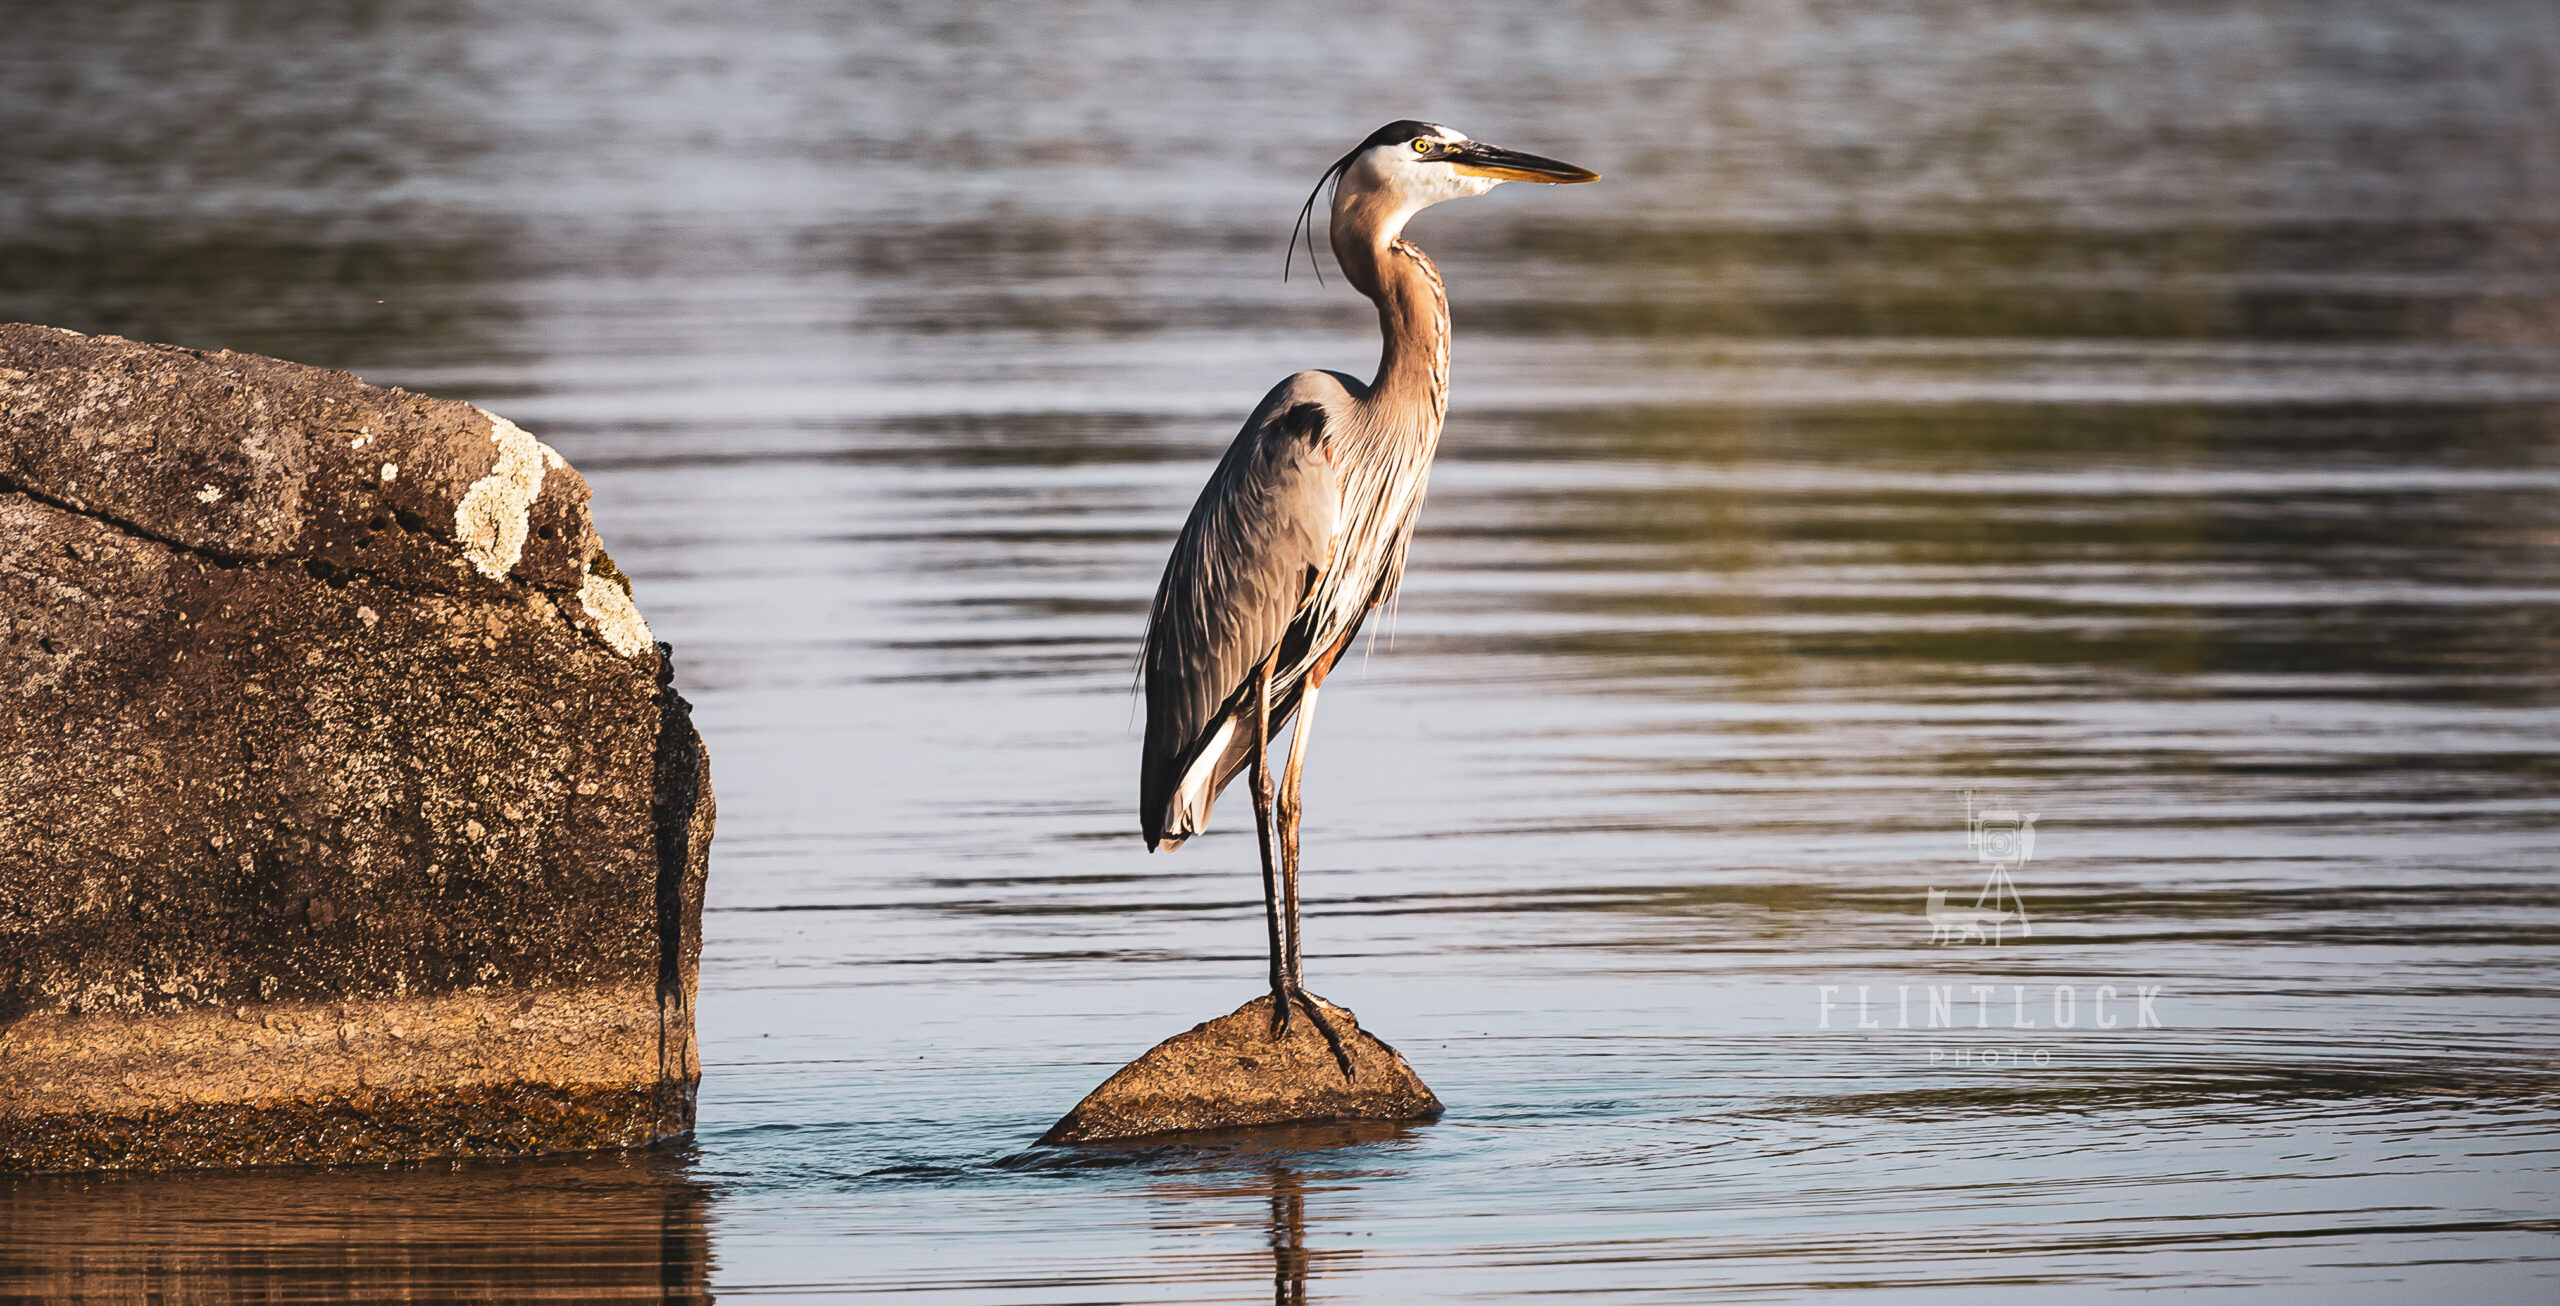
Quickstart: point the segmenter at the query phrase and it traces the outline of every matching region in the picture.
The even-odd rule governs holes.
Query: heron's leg
[[[1297,876],[1300,860],[1300,826],[1303,809],[1301,793],[1302,772],[1319,685],[1311,678],[1303,689],[1291,743],[1278,788],[1276,812],[1286,927],[1285,976],[1293,989],[1303,987]]]
[[[1288,757],[1282,776],[1278,799],[1282,878],[1286,920],[1286,978],[1289,989],[1324,1036],[1346,1080],[1356,1076],[1342,1038],[1315,1001],[1305,994],[1303,984],[1298,893],[1302,766],[1312,727],[1312,717],[1322,677],[1311,674],[1303,689]]]
[[[1258,671],[1255,716],[1255,746],[1249,770],[1262,866],[1268,937],[1269,979],[1271,986],[1274,1036],[1285,1036],[1291,1022],[1290,987],[1286,967],[1287,941],[1284,937],[1279,862],[1274,849],[1273,790],[1267,767],[1269,742],[1271,681],[1277,658],[1277,649]]]

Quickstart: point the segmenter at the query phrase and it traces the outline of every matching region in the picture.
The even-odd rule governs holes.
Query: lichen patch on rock
[[[626,589],[614,580],[598,574],[591,569],[585,576],[578,594],[581,605],[609,646],[625,657],[635,657],[654,646],[654,638]]]
[[[455,508],[456,534],[466,556],[483,576],[503,581],[520,560],[529,532],[530,509],[541,492],[546,469],[561,463],[557,455],[512,422],[481,409],[490,424],[490,439],[499,451],[491,471],[471,485]]]

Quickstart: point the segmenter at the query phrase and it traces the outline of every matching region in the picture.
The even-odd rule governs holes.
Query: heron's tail
[[[1212,808],[1219,794],[1250,764],[1254,749],[1251,686],[1240,687],[1197,737],[1178,753],[1151,754],[1142,761],[1140,811],[1143,837],[1151,851],[1169,851],[1208,828]],[[1295,716],[1302,692],[1299,683],[1274,684],[1270,731],[1277,735]],[[1283,645],[1282,658],[1292,657],[1291,646]]]
[[[1163,801],[1149,834],[1151,850],[1171,851],[1207,828],[1214,802],[1227,776],[1219,773],[1238,732],[1236,719],[1231,715],[1224,718],[1179,773],[1179,778]]]
[[[1198,747],[1178,769],[1168,765],[1150,779],[1141,813],[1143,835],[1151,851],[1172,851],[1192,836],[1207,830],[1216,797],[1249,761],[1252,745],[1235,714],[1227,713],[1205,736]]]

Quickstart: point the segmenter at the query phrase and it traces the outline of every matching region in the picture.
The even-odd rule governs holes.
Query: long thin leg
[[[1289,941],[1284,933],[1280,865],[1274,846],[1273,789],[1267,766],[1269,744],[1271,681],[1277,658],[1277,651],[1259,668],[1255,722],[1255,746],[1250,765],[1250,778],[1262,865],[1268,936],[1269,978],[1271,987],[1275,1036],[1285,1035],[1289,1027],[1291,1012],[1289,973],[1286,966]]]
[[[1280,844],[1287,946],[1285,973],[1293,989],[1302,986],[1302,950],[1298,934],[1299,908],[1297,886],[1302,811],[1301,784],[1303,763],[1312,727],[1312,717],[1319,687],[1311,680],[1303,689],[1293,736],[1279,787],[1276,816]]]
[[[1298,892],[1300,829],[1302,813],[1301,782],[1304,757],[1311,733],[1313,712],[1321,682],[1320,676],[1311,676],[1303,689],[1290,749],[1281,781],[1277,807],[1280,840],[1287,951],[1286,980],[1290,990],[1325,1037],[1346,1080],[1356,1076],[1342,1039],[1316,1002],[1306,996],[1303,983]]]

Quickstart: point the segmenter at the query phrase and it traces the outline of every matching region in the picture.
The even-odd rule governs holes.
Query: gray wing
[[[1254,673],[1280,643],[1317,578],[1331,562],[1340,511],[1339,488],[1326,446],[1330,428],[1349,410],[1350,392],[1334,374],[1303,371],[1269,392],[1234,440],[1193,507],[1165,569],[1153,605],[1143,662],[1147,719],[1141,779],[1141,829],[1150,848],[1175,846],[1204,826],[1215,791],[1232,770],[1203,757],[1213,743],[1222,755],[1250,745],[1225,727],[1243,711],[1242,730],[1250,735]],[[1203,765],[1212,768],[1203,778],[1189,774]]]

